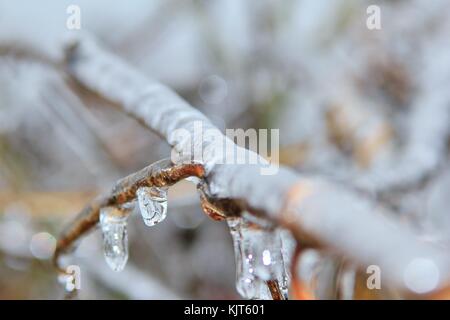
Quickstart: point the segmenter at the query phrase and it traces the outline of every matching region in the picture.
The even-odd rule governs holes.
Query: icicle
[[[281,250],[281,241],[280,236],[277,230],[268,230],[251,222],[244,218],[240,217],[227,219],[234,244],[236,263],[236,286],[237,290],[242,297],[249,299],[287,299],[288,293],[288,280]]]
[[[243,233],[245,233],[245,223],[242,218],[229,218],[227,221],[233,241],[235,254],[236,272],[236,289],[241,296],[246,299],[270,299],[270,294],[263,281],[257,278],[254,272],[254,258],[252,254],[250,239],[244,237]]]
[[[136,191],[138,199],[139,208],[145,224],[148,226],[153,226],[158,223],[162,222],[165,218],[167,213],[167,188],[149,187],[141,187]]]
[[[279,227],[277,231],[281,240],[281,250],[283,258],[284,267],[287,279],[287,287],[289,287],[289,283],[292,277],[291,272],[291,266],[293,262],[294,255],[296,247],[297,247],[297,243],[294,237],[290,231],[286,229]],[[288,290],[288,288],[285,289]]]
[[[288,299],[288,277],[286,271],[284,259],[282,252],[282,243],[278,229],[272,230],[267,230],[259,228],[255,228],[248,231],[252,233],[253,242],[255,247],[256,262],[255,267],[255,272],[257,276],[265,281],[274,289],[277,289],[278,293],[272,291],[272,295],[275,294],[279,295],[281,299]]]
[[[103,235],[104,249],[104,254],[107,264],[115,271],[121,271],[125,266],[128,259],[128,245],[127,222],[128,215],[124,213],[121,209],[113,207],[106,207],[101,209],[100,214],[100,224]]]

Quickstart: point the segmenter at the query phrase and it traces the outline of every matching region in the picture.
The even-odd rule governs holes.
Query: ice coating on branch
[[[162,222],[166,218],[167,210],[167,188],[149,187],[141,187],[136,191],[140,211],[145,224],[148,226],[153,226],[158,223]]]
[[[247,165],[217,165],[210,176],[210,182],[209,186],[211,195],[220,198],[240,198],[244,193],[247,200],[252,207],[260,209],[270,213],[276,214],[282,210],[283,203],[279,199],[283,199],[290,186],[294,184],[300,177],[291,169],[280,167],[276,175],[271,175],[261,176],[259,167],[249,164]],[[238,178],[245,175],[245,179]],[[257,185],[254,181],[258,181]]]
[[[103,236],[104,254],[106,262],[113,271],[122,271],[125,266],[128,259],[128,250],[127,215],[121,210],[114,207],[106,207],[101,209],[100,214],[100,224]]]
[[[288,277],[286,273],[283,257],[281,249],[282,245],[280,235],[278,230],[267,230],[261,227],[257,226],[241,217],[236,218],[229,218],[227,221],[233,240],[235,253],[236,271],[236,289],[243,298],[250,299],[273,299],[273,295],[268,288],[269,283],[276,284],[274,285],[281,299],[287,299],[288,295]]]
[[[226,163],[226,154],[231,147],[236,154],[243,154],[248,155],[254,152],[247,150],[240,152],[242,148],[238,147],[216,127],[200,112],[192,107],[169,88],[150,79],[146,76],[132,69],[124,62],[113,55],[103,51],[103,55],[99,57],[95,54],[101,49],[93,39],[85,37],[80,41],[76,42],[69,50],[69,67],[73,75],[92,89],[101,93],[109,99],[123,105],[126,110],[140,118],[150,127],[164,137],[173,148],[174,153],[179,162],[196,160],[204,164],[207,172],[211,171],[216,164]],[[255,154],[259,164],[267,165],[267,160]],[[203,139],[204,135],[209,135],[215,137],[212,139]],[[200,159],[197,159],[196,150],[200,150]],[[87,55],[90,59],[84,59]],[[222,143],[217,143],[218,139]]]

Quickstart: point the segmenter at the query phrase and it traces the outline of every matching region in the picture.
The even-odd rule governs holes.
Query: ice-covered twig
[[[67,52],[67,68],[71,75],[82,85],[121,106],[128,113],[164,138],[173,148],[175,152],[194,150],[201,145],[205,177],[212,197],[219,199],[232,199],[290,229],[301,244],[326,248],[352,260],[363,270],[369,265],[380,266],[384,283],[410,293],[431,293],[448,283],[450,260],[446,252],[429,244],[421,242],[409,228],[392,218],[391,213],[376,207],[373,203],[353,191],[333,182],[302,176],[287,168],[281,166],[275,175],[261,175],[261,168],[268,164],[257,155],[260,164],[226,164],[221,157],[223,146],[210,141],[183,139],[171,133],[178,129],[183,129],[195,136],[194,123],[201,122],[204,128],[216,129],[204,115],[192,107],[166,86],[151,80],[131,67],[115,56],[103,50],[91,39],[84,38],[72,44]],[[413,282],[423,278],[428,279],[426,290],[419,291]],[[246,150],[246,156],[253,156],[252,151]]]
[[[202,178],[204,174],[203,166],[200,164],[195,164],[173,165],[170,160],[162,160],[124,178],[117,183],[109,194],[98,197],[85,207],[68,228],[59,238],[56,248],[53,260],[58,270],[64,273],[64,271],[59,264],[59,259],[62,254],[70,249],[76,240],[80,238],[95,227],[99,221],[99,214],[102,207],[123,205],[135,199],[137,190],[141,187],[161,187],[170,186],[185,178],[192,177]]]

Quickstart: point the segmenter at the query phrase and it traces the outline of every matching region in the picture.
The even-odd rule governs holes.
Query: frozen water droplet
[[[104,249],[104,254],[107,264],[115,271],[121,271],[125,266],[128,259],[128,245],[127,222],[128,215],[118,208],[112,207],[106,207],[101,209],[100,214],[100,224],[103,235]]]
[[[281,241],[280,236],[277,230],[266,230],[240,217],[241,218],[229,218],[227,220],[233,240],[236,260],[236,284],[237,290],[242,297],[249,299],[272,299],[273,295],[268,288],[268,284],[272,283],[271,288],[279,290],[277,296],[287,300],[288,292],[288,280],[281,250]]]
[[[257,228],[249,230],[256,246],[255,251],[255,272],[257,276],[265,281],[276,281],[279,292],[283,299],[287,299],[288,295],[288,277],[286,271],[284,259],[282,252],[282,243],[278,229],[272,230],[259,229]]]
[[[254,273],[254,260],[250,244],[249,239],[244,237],[243,234],[245,226],[242,218],[229,218],[227,221],[233,241],[235,254],[236,272],[236,288],[238,292],[243,298],[250,299],[270,299],[270,294],[265,286],[264,282],[259,279]]]
[[[153,226],[158,223],[162,222],[166,218],[167,212],[167,188],[149,187],[141,187],[136,191],[138,199],[139,208],[145,224],[148,226]]]

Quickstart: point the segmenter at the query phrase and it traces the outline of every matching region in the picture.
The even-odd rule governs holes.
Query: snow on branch
[[[450,258],[447,253],[431,244],[420,241],[413,231],[395,219],[393,213],[376,205],[357,192],[337,183],[316,177],[303,176],[285,167],[281,166],[271,174],[262,174],[262,169],[270,169],[270,163],[258,156],[257,164],[226,164],[223,144],[218,144],[216,140],[201,139],[194,131],[196,123],[201,123],[204,129],[218,130],[202,113],[192,107],[169,88],[148,78],[112,54],[103,49],[91,38],[80,38],[68,47],[66,59],[68,72],[83,86],[122,107],[127,113],[143,122],[149,128],[164,138],[173,147],[173,154],[178,155],[181,160],[191,161],[196,150],[201,150],[201,162],[205,170],[204,180],[208,187],[209,196],[213,199],[231,199],[252,213],[261,215],[292,231],[300,246],[307,246],[323,248],[352,260],[364,271],[370,265],[380,266],[385,284],[411,294],[432,294],[445,287],[449,279]],[[410,284],[415,281],[436,281],[424,292],[415,291]],[[230,145],[238,149],[231,140],[222,135],[226,151]],[[191,134],[192,139],[173,134],[181,129]],[[245,157],[255,156],[252,151],[245,150]],[[100,203],[94,202],[94,210],[104,203],[102,199]],[[432,280],[437,272],[439,281]]]

